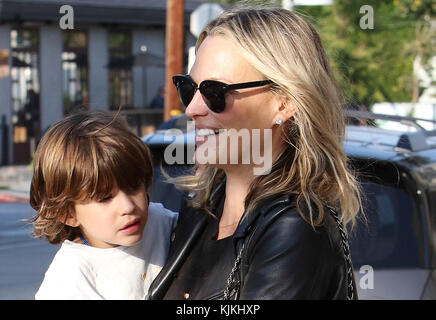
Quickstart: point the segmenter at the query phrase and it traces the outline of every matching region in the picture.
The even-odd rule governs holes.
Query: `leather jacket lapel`
[[[161,300],[164,296],[181,266],[182,266],[192,247],[203,230],[207,222],[207,215],[199,209],[192,209],[184,211],[183,216],[179,214],[179,221],[172,237],[173,244],[168,255],[168,259],[165,265],[160,272],[151,285],[149,290],[147,299],[152,300]],[[189,227],[189,231],[185,229]]]

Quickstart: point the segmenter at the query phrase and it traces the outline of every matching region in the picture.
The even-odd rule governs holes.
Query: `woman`
[[[173,78],[187,115],[195,121],[197,147],[195,156],[200,165],[195,175],[174,179],[178,186],[191,191],[192,196],[188,205],[182,209],[166,265],[149,290],[150,299],[350,299],[357,297],[344,225],[354,224],[360,204],[359,186],[347,166],[347,159],[341,148],[345,125],[339,94],[318,34],[306,21],[287,10],[267,8],[244,8],[224,13],[205,27],[196,44],[196,60],[189,75],[178,75]],[[243,137],[246,132],[258,145],[252,144],[252,149],[262,150],[265,161],[270,157],[272,166],[260,172],[253,152],[248,153]],[[235,148],[234,141],[242,142]]]

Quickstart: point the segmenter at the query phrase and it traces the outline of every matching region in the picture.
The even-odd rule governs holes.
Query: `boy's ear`
[[[81,225],[80,224],[78,220],[76,218],[75,212],[69,212],[67,215],[67,216],[64,223],[69,226],[73,227],[77,227]]]

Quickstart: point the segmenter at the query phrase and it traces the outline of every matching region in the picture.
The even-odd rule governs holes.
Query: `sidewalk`
[[[32,175],[32,168],[28,165],[19,165],[15,166],[0,166],[0,203],[5,202],[9,202],[24,203],[29,201],[29,197],[30,187]]]

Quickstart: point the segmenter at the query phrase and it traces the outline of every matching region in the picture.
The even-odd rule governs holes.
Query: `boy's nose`
[[[119,206],[121,214],[125,215],[126,214],[130,214],[134,211],[135,207],[135,204],[133,200],[129,195],[122,191],[121,190],[118,196],[119,196]]]

